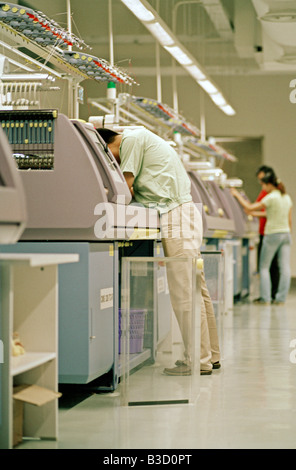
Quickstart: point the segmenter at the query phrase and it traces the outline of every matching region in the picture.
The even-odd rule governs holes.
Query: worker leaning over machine
[[[96,129],[107,144],[120,166],[132,195],[136,201],[150,208],[155,208],[159,211],[162,241],[164,252],[166,257],[195,258],[200,257],[200,248],[203,236],[202,217],[191,198],[191,183],[184,167],[178,155],[168,142],[146,129],[126,129],[120,134],[105,128]],[[173,309],[179,325],[184,345],[184,356],[175,362],[174,367],[164,369],[164,373],[168,375],[191,375],[191,338],[192,330],[190,326],[191,321],[192,273],[188,265],[181,270],[168,270],[168,282]],[[201,342],[200,371],[201,375],[210,375],[213,369],[220,368],[220,356],[219,343],[213,306],[205,281],[204,273],[201,272]],[[184,298],[188,300],[184,306]]]

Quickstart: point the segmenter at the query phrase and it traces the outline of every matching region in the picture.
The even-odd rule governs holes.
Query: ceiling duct
[[[257,15],[251,2],[247,2],[246,0],[236,0],[235,4],[234,17],[235,32],[234,33],[234,44],[239,57],[246,59],[247,58],[254,58],[254,54],[258,45],[258,38],[259,32],[261,33],[260,27],[260,23],[258,23]],[[260,40],[261,43],[261,37]]]
[[[233,31],[228,17],[222,5],[220,0],[201,0],[201,3],[208,14],[212,22],[215,27],[218,34],[224,39],[231,39],[233,35]]]

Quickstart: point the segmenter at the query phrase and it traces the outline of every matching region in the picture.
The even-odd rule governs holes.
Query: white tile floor
[[[259,307],[248,302],[234,305],[233,327],[225,329],[225,342],[223,367],[209,376],[201,377],[200,398],[192,405],[180,405],[125,407],[119,406],[119,391],[108,394],[95,394],[87,397],[71,408],[61,408],[59,412],[59,438],[57,442],[47,441],[27,441],[20,445],[19,449],[171,449],[275,449],[296,449],[296,362],[296,355],[289,343],[294,339],[296,344],[296,290],[292,290],[285,306]]]

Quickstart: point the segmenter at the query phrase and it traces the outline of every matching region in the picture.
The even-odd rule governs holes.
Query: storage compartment
[[[23,438],[24,409],[24,405],[28,404],[31,406],[35,406],[40,407],[56,399],[61,396],[61,393],[57,392],[36,385],[32,385],[23,384],[14,387],[13,392],[13,446],[15,446],[22,442]]]

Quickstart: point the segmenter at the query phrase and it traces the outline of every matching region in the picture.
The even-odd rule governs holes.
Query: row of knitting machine
[[[121,298],[121,266],[123,257],[163,257],[163,252],[159,234],[159,222],[157,212],[134,204],[119,166],[92,124],[70,119],[56,110],[9,110],[0,113],[2,125],[1,141],[5,143],[1,152],[1,190],[3,194],[1,209],[2,252],[27,253],[79,253],[80,261],[71,267],[59,266],[59,383],[86,386],[96,390],[115,390],[120,380],[121,372],[119,348],[119,317]],[[213,166],[213,160],[221,159],[221,149],[208,144],[193,143],[200,146],[207,157],[195,162],[184,161],[192,184],[192,196],[195,203],[201,204],[204,228],[204,242],[202,248],[206,277],[221,328],[221,314],[226,325],[231,326],[233,302],[249,294],[251,287],[251,249],[255,244],[254,225],[236,203],[229,190],[230,185],[239,183],[225,180],[222,169]],[[131,368],[136,368],[152,358],[155,345],[164,339],[171,327],[170,316],[154,315],[157,310],[170,310],[170,297],[168,288],[159,289],[160,285],[167,286],[165,267],[159,267],[140,287],[141,299],[146,299],[145,310],[151,322],[157,322],[157,327],[153,327],[154,334],[131,357]],[[14,182],[13,171],[21,180],[24,190],[18,197],[10,195]],[[37,143],[30,124],[38,121],[39,134]],[[18,239],[11,240],[11,235],[21,227],[25,228]],[[207,264],[208,254],[213,254],[215,261]],[[26,221],[20,209],[27,206]],[[10,162],[12,154],[17,168]],[[122,126],[112,125],[120,131]]]
[[[40,105],[39,92],[59,91],[53,85],[54,78],[66,78],[73,86],[74,102],[70,116],[77,115],[78,94],[81,81],[87,79],[108,83],[108,95],[106,100],[89,100],[103,112],[105,126],[120,130],[127,125],[144,125],[175,145],[191,179],[193,201],[201,206],[204,228],[204,240],[202,251],[207,281],[216,310],[217,319],[221,314],[230,325],[233,302],[248,295],[251,289],[252,268],[251,256],[255,242],[254,222],[247,217],[230,194],[229,186],[241,185],[241,181],[228,181],[221,167],[223,160],[235,158],[215,145],[199,141],[199,131],[167,106],[149,99],[139,98],[124,94],[111,98],[116,85],[136,83],[127,74],[103,60],[80,51],[65,50],[70,44],[80,50],[86,46],[81,40],[61,29],[46,17],[25,7],[8,3],[1,4],[0,25],[4,41],[5,57],[1,57],[1,107],[0,192],[1,253],[79,253],[79,262],[71,266],[59,266],[59,315],[58,380],[61,385],[79,386],[94,390],[116,390],[122,374],[120,355],[120,313],[122,294],[122,260],[128,257],[152,259],[163,256],[157,211],[134,204],[120,168],[105,143],[96,132],[91,117],[88,123],[70,118],[56,109],[31,109]],[[143,338],[141,346],[130,355],[130,369],[137,369],[147,362],[155,360],[156,346],[163,341],[171,330],[171,307],[165,267],[158,265],[149,276],[138,276],[141,303],[145,298],[145,320],[153,334]],[[51,64],[50,68],[44,65],[46,80],[38,72],[38,62],[19,50],[22,46],[30,49]],[[21,75],[13,76],[12,66],[21,67],[34,78],[34,86],[20,88]],[[214,267],[206,261],[215,258]],[[134,297],[132,307],[138,308]]]

